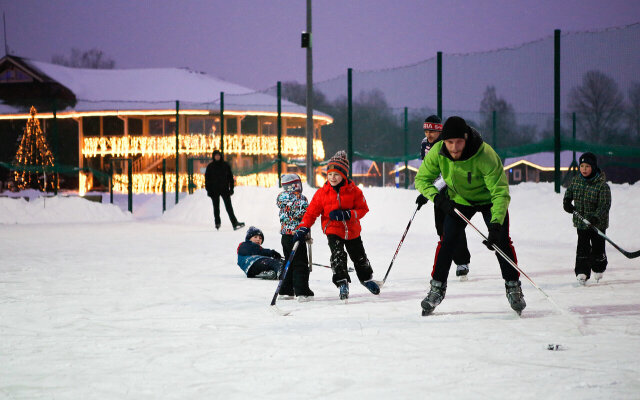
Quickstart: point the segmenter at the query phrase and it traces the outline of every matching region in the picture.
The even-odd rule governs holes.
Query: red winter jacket
[[[317,190],[313,197],[299,226],[311,228],[318,216],[321,216],[321,226],[323,233],[337,235],[346,240],[354,239],[360,236],[361,228],[359,221],[369,210],[365,199],[361,190],[351,181],[347,181],[344,185],[339,188],[339,194],[327,181],[322,188]],[[351,218],[347,221],[334,221],[329,218],[329,213],[335,209],[351,210]]]

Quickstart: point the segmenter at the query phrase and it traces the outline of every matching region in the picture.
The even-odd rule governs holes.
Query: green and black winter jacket
[[[510,199],[508,181],[501,160],[497,154],[488,144],[484,143],[478,132],[473,130],[466,143],[465,148],[459,160],[453,160],[442,141],[437,142],[426,155],[417,173],[415,180],[416,189],[423,195],[432,201],[439,192],[432,182],[441,174],[448,187],[447,192],[450,199],[459,205],[477,206],[491,204],[492,223],[503,223],[508,210]]]
[[[606,182],[606,177],[603,171],[598,170],[594,176],[588,179],[584,177],[579,173],[572,181],[565,193],[563,202],[573,201],[575,209],[580,215],[588,219],[592,217],[596,217],[598,222],[594,225],[600,230],[603,231],[609,227],[609,212],[611,205],[611,195],[610,188]],[[584,230],[589,228],[586,224],[575,215],[573,217],[573,223],[576,228]]]

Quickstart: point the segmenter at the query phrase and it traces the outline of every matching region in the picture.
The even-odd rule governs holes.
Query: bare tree
[[[634,81],[628,91],[628,98],[629,102],[626,109],[626,117],[628,125],[633,135],[635,136],[636,140],[640,139],[640,83]]]
[[[582,85],[572,88],[569,94],[569,109],[576,113],[578,124],[584,134],[585,139],[598,143],[602,138],[606,138],[608,134],[617,132],[620,121],[624,114],[623,96],[614,80],[599,70],[587,71],[583,76]]]
[[[94,48],[86,51],[82,51],[76,48],[72,48],[70,58],[68,59],[62,55],[54,55],[52,58],[52,63],[74,68],[105,69],[113,69],[115,66],[115,61],[105,55],[101,50]]]

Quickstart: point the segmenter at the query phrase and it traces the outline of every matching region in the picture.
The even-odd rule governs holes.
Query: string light
[[[85,137],[83,141],[82,155],[88,158],[100,156],[128,157],[137,155],[148,156],[160,156],[167,157],[176,155],[176,143],[175,136],[112,136],[108,137]],[[277,136],[243,135],[224,135],[224,153],[230,155],[260,155],[277,156]],[[220,150],[220,137],[200,134],[192,135],[179,135],[179,154],[199,156],[208,156],[215,150]],[[306,138],[290,136],[281,138],[281,151],[283,156],[290,157],[306,156]],[[325,156],[322,140],[314,138],[314,159],[323,160]]]

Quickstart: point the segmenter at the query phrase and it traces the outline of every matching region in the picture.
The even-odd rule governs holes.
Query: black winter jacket
[[[228,195],[232,193],[234,186],[234,180],[230,165],[222,159],[215,161],[215,160],[208,164],[205,174],[205,186],[208,196],[221,195]]]

